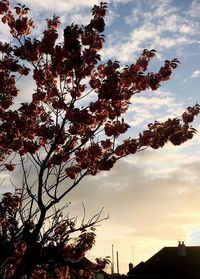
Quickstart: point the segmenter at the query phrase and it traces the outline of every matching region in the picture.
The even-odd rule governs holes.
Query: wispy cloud
[[[191,77],[194,78],[199,78],[200,76],[200,70],[196,70],[192,73]]]
[[[184,110],[184,106],[182,102],[177,102],[174,95],[168,91],[159,90],[156,92],[147,92],[146,94],[138,95],[132,97],[132,104],[128,115],[127,120],[132,127],[140,126],[144,128],[147,124],[156,120],[161,121],[165,121],[167,118],[180,117]]]
[[[192,17],[199,17],[200,12],[200,8],[199,1],[197,0],[193,0],[191,3],[190,7],[187,13],[188,14]]]
[[[75,8],[75,10],[79,10],[85,7],[91,7],[99,2],[100,1],[92,0],[87,0],[89,1],[81,0],[76,1],[70,0],[67,1],[63,0],[56,1],[52,0],[42,0],[44,1],[37,0],[33,0],[35,1],[31,3],[29,0],[23,0],[23,4],[24,3],[30,7],[31,7],[32,10],[37,10],[42,9],[43,13],[46,10],[57,13],[61,13],[72,12]]]
[[[174,6],[172,1],[152,1],[148,0],[139,2],[135,1],[131,2],[130,9],[132,4],[132,11],[124,20],[124,24],[128,25],[130,30],[131,25],[133,28],[131,32],[122,40],[112,39],[108,44],[108,49],[105,55],[108,56],[108,51],[109,49],[111,55],[120,55],[120,58],[125,62],[131,61],[134,52],[138,53],[145,48],[154,48],[163,53],[169,49],[173,49],[174,53],[181,53],[180,49],[195,43],[198,43],[200,23],[191,17],[189,11],[191,7],[186,7],[186,10],[180,7]],[[113,35],[113,37],[117,36],[117,32]]]

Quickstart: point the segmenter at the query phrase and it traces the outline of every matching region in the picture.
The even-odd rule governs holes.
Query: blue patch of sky
[[[132,6],[131,8],[129,4],[125,4],[121,3],[116,6],[114,5],[109,5],[110,14],[111,12],[115,14],[115,18],[112,24],[111,25],[106,27],[105,35],[106,34],[111,34],[109,33],[113,30],[119,31],[120,33],[124,35],[131,32],[133,28],[133,26],[128,24],[127,25],[125,18],[126,20],[127,15],[129,15],[132,10]],[[135,28],[137,25],[134,26]],[[108,12],[109,14],[109,11]]]

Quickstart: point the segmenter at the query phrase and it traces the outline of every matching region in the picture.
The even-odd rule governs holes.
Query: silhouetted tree
[[[91,270],[101,268],[107,263],[107,259],[98,259],[96,264],[87,268],[73,265],[83,262],[85,253],[94,243],[95,235],[92,227],[101,220],[101,213],[97,214],[87,222],[83,220],[80,226],[76,226],[75,221],[68,216],[64,217],[62,212],[68,205],[63,208],[59,205],[71,190],[78,185],[83,178],[89,175],[95,175],[103,171],[109,171],[119,159],[149,147],[156,149],[162,147],[169,141],[175,145],[179,145],[192,138],[195,130],[189,125],[200,110],[198,105],[189,108],[183,114],[181,119],[169,119],[165,122],[154,122],[136,138],[120,139],[130,127],[124,119],[135,94],[139,94],[146,89],[157,90],[161,83],[169,79],[173,71],[179,63],[177,59],[166,60],[158,72],[152,73],[147,71],[149,63],[156,54],[155,50],[145,50],[134,64],[121,69],[119,62],[110,60],[101,64],[101,58],[98,52],[103,47],[104,37],[102,33],[105,27],[104,18],[107,8],[106,2],[92,8],[92,20],[86,26],[73,24],[64,29],[62,43],[57,43],[60,22],[58,15],[47,21],[47,26],[39,39],[32,38],[31,34],[34,24],[28,13],[29,9],[25,5],[17,4],[13,13],[8,0],[0,0],[0,13],[2,17],[2,22],[8,26],[12,37],[11,43],[0,42],[1,59],[0,64],[0,106],[1,128],[0,141],[1,171],[9,171],[22,170],[22,183],[14,194],[5,193],[0,206],[0,215],[1,265],[2,278],[36,278],[47,278],[50,266],[55,278],[89,278]],[[22,81],[22,77],[35,82],[31,101],[26,100],[28,92],[23,93],[24,102],[17,108],[15,104],[15,98],[21,93],[17,85]],[[62,266],[58,264],[53,256],[49,258],[51,251],[58,252]],[[70,242],[70,235],[76,231],[80,232],[75,243]]]

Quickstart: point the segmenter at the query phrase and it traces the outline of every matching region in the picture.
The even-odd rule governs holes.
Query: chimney
[[[183,241],[181,241],[183,242],[179,241],[178,248],[178,256],[182,256],[180,257],[186,256],[186,247]]]
[[[131,263],[129,263],[129,273],[133,268],[133,264]]]

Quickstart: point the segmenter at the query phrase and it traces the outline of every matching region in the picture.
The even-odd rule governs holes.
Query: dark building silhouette
[[[200,246],[185,246],[184,242],[179,242],[178,247],[165,247],[145,262],[140,263],[133,268],[129,270],[128,274],[128,278],[141,279],[196,279],[200,279]]]

